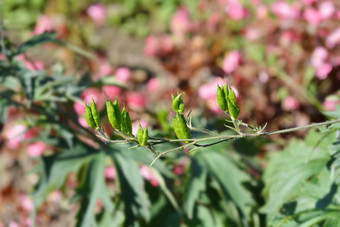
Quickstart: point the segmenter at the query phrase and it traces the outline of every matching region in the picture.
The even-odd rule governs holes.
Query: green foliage
[[[294,139],[282,152],[271,154],[268,166],[266,167],[263,179],[265,183],[264,195],[266,199],[266,205],[260,210],[268,216],[268,222],[270,226],[311,226],[318,223],[326,224],[331,223],[339,225],[340,221],[338,213],[340,209],[340,202],[338,184],[338,180],[331,176],[331,167],[335,163],[338,158],[334,153],[331,146],[335,139],[335,133],[333,132],[326,137],[315,131],[311,131],[304,141]]]

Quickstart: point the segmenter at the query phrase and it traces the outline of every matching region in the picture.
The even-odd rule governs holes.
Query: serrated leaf
[[[149,220],[150,216],[150,202],[146,195],[144,188],[143,180],[141,176],[140,171],[135,161],[132,160],[120,150],[114,150],[116,151],[109,153],[114,163],[116,168],[121,190],[121,199],[125,202],[125,206],[126,226],[134,226],[139,218],[142,217],[147,221]]]
[[[249,176],[244,172],[234,165],[226,156],[211,149],[207,149],[202,152],[198,152],[196,156],[195,156],[198,160],[208,171],[212,176],[216,178],[221,187],[226,198],[231,198],[232,202],[239,208],[245,220],[249,219],[249,214],[251,206],[256,205],[249,191],[244,187],[244,183],[250,180]]]
[[[206,174],[207,176],[206,170],[203,169],[195,159],[191,159],[191,170],[189,182],[187,183],[186,188],[184,199],[185,199],[184,204],[184,209],[190,220],[193,216],[194,208],[195,204],[198,199],[201,192],[204,192],[206,185]]]
[[[114,207],[107,187],[105,183],[104,173],[105,169],[105,157],[106,157],[104,152],[101,152],[96,154],[96,155],[89,165],[85,176],[85,180],[81,186],[78,189],[82,197],[82,201],[77,216],[77,227],[86,227],[97,226],[96,219],[94,211],[99,198],[103,202],[104,208],[104,212],[112,215],[112,212]]]

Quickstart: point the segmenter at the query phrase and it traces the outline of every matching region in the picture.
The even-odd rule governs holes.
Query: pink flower
[[[326,79],[328,76],[328,75],[332,70],[332,65],[328,63],[326,63],[322,64],[319,68],[318,66],[316,73],[316,77],[322,80],[322,79]]]
[[[333,3],[329,1],[324,2],[320,3],[319,8],[319,12],[322,19],[327,19],[331,17],[335,13],[336,9]]]
[[[85,113],[85,104],[80,102],[75,102],[73,106],[74,106],[75,112],[79,115],[84,115]]]
[[[118,81],[125,82],[127,82],[129,80],[131,73],[129,69],[125,67],[121,67],[117,69],[115,74]]]
[[[100,76],[106,75],[106,76],[111,74],[112,72],[112,68],[110,64],[111,63],[106,62],[102,62],[101,64],[100,62],[99,68],[99,72]]]
[[[149,35],[146,39],[145,41],[144,54],[147,56],[156,56],[158,54],[159,50],[159,43],[158,39],[154,36],[153,35]]]
[[[241,55],[239,51],[233,51],[226,56],[225,57],[223,61],[223,68],[224,72],[228,74],[233,72],[234,71],[240,66],[241,62]]]
[[[307,5],[310,5],[314,3],[315,2],[317,1],[315,0],[303,0],[303,3]]]
[[[162,36],[160,41],[161,45],[162,54],[167,54],[173,51],[174,45],[172,40],[169,36],[165,35]]]
[[[147,180],[155,187],[157,187],[159,184],[159,182],[155,174],[152,169],[147,166],[143,165],[140,169],[140,172],[143,178]]]
[[[15,124],[17,125],[10,125],[9,128],[4,131],[4,136],[8,141],[7,146],[11,149],[17,149],[20,145],[21,143],[24,139],[24,134],[27,128],[25,125],[19,124]]]
[[[115,180],[116,178],[116,169],[112,166],[108,166],[107,168],[106,166],[105,173],[105,178],[108,180]]]
[[[249,28],[250,29],[246,29],[245,34],[246,38],[250,41],[252,41],[256,40],[261,37],[261,34],[257,29]]]
[[[32,71],[41,70],[39,71],[44,70],[45,66],[44,68],[44,63],[42,61],[38,61],[34,62],[27,60],[23,54],[21,54],[17,56],[17,59],[25,64],[25,66],[30,70]]]
[[[97,25],[103,25],[105,23],[106,17],[106,9],[104,5],[102,4],[96,4],[92,5],[87,9],[87,13],[93,20]]]
[[[131,108],[144,108],[146,106],[147,102],[147,98],[144,94],[137,92],[132,92],[127,94],[127,105]]]
[[[101,93],[100,89],[96,88],[88,88],[81,93],[80,97],[88,104],[89,104],[92,102],[92,98],[94,100],[99,111],[102,110],[105,105],[105,100],[102,93]]]
[[[139,125],[141,125],[143,129],[144,129],[144,128],[149,126],[149,122],[146,121],[142,119],[139,121],[134,121],[132,124],[132,129],[134,136],[135,134],[136,136],[138,131]]]
[[[56,203],[60,202],[62,194],[60,190],[54,190],[54,191],[50,193],[48,197],[48,201]]]
[[[256,10],[256,17],[259,19],[264,19],[266,18],[268,14],[268,10],[266,6],[265,5],[261,5],[257,7]]]
[[[89,127],[87,122],[85,118],[79,118],[78,121],[80,125],[86,128],[88,128]]]
[[[267,83],[269,79],[269,76],[267,72],[265,71],[261,71],[258,76],[259,77],[259,81],[262,83]]]
[[[290,96],[289,96],[284,99],[282,104],[282,108],[287,111],[297,110],[300,106],[299,102],[294,97]]]
[[[317,47],[313,52],[311,58],[311,63],[314,68],[317,68],[321,66],[326,60],[328,55],[328,51],[323,47]]]
[[[340,27],[339,27],[329,35],[326,40],[326,46],[329,48],[333,48],[337,45],[340,44]]]
[[[33,33],[36,35],[43,34],[41,33],[52,31],[53,28],[52,21],[50,18],[45,15],[43,15],[39,17]]]
[[[318,10],[311,8],[307,8],[304,12],[303,16],[304,16],[305,19],[309,24],[317,26],[315,25],[318,25],[321,21],[322,19],[320,14]]]
[[[41,156],[48,148],[48,146],[43,142],[36,142],[31,144],[27,147],[27,151],[29,155],[29,156],[34,157]]]
[[[182,7],[181,7],[179,8],[178,8],[173,17],[171,21],[171,31],[177,36],[182,36],[184,35],[191,30],[193,26],[192,21],[191,21],[189,12],[186,8]]]
[[[246,17],[247,15],[247,10],[239,3],[229,3],[227,7],[226,8],[227,15],[231,18],[235,20],[240,20]]]
[[[296,8],[283,1],[276,1],[272,6],[272,10],[274,14],[284,19],[295,19],[299,17],[299,9]]]
[[[20,225],[16,222],[11,221],[9,225],[9,227],[20,227]]]
[[[148,93],[153,93],[157,92],[156,93],[160,90],[161,86],[160,82],[158,78],[151,78],[147,83],[147,89]]]
[[[325,100],[323,104],[324,108],[328,111],[334,111],[336,110],[336,106],[339,105],[340,105],[340,101],[336,96],[330,95],[332,96],[328,96]]]
[[[216,97],[217,87],[217,85],[222,86],[223,86],[226,84],[226,80],[221,78],[218,78],[208,83],[201,86],[198,91],[199,97],[206,100],[211,99]]]
[[[108,98],[115,99],[122,93],[122,89],[119,87],[112,85],[106,85],[102,87],[102,89],[104,93]]]
[[[30,212],[34,209],[32,208],[34,208],[33,203],[31,198],[24,194],[20,195],[21,206],[27,211]]]

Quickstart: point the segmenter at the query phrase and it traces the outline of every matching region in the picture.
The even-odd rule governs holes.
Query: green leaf
[[[193,216],[194,208],[195,204],[199,197],[201,193],[205,191],[206,183],[206,178],[207,174],[205,169],[203,169],[195,159],[191,159],[191,172],[189,181],[186,186],[186,189],[184,199],[185,199],[184,204],[184,209],[190,220]]]
[[[35,209],[38,209],[41,205],[46,199],[49,193],[56,189],[60,188],[63,185],[68,174],[72,172],[77,172],[82,165],[87,162],[91,160],[92,156],[96,154],[91,147],[85,146],[81,144],[76,144],[73,149],[67,150],[66,149],[62,152],[48,156],[42,156],[42,162],[40,166],[42,173],[41,177],[36,189],[35,193],[33,194]]]
[[[201,165],[205,166],[210,174],[217,180],[221,187],[226,198],[231,198],[232,202],[236,204],[245,220],[249,220],[249,215],[251,207],[254,206],[254,201],[249,191],[248,192],[244,185],[248,181],[249,183],[250,179],[249,176],[244,172],[240,170],[237,166],[224,155],[211,149],[207,149],[202,152],[197,152],[195,156],[198,160]]]
[[[94,158],[90,163],[88,167],[85,175],[85,179],[78,189],[79,193],[82,197],[82,201],[77,216],[77,227],[88,227],[97,225],[94,211],[99,198],[103,202],[104,206],[104,212],[112,215],[112,212],[114,207],[111,198],[110,193],[106,185],[104,176],[105,166],[105,156],[106,158],[104,151],[96,154]]]
[[[49,42],[58,42],[58,40],[56,38],[56,33],[54,32],[45,32],[45,33],[38,35],[34,36],[30,39],[19,46],[15,54],[16,55],[18,55],[25,52],[30,49],[37,45]]]
[[[120,185],[121,191],[121,198],[125,205],[126,226],[131,226],[135,225],[140,217],[143,217],[147,222],[150,217],[150,202],[145,192],[144,187],[143,180],[140,174],[140,171],[138,167],[136,162],[132,160],[120,150],[114,150],[114,152],[111,152],[110,155],[115,164]]]

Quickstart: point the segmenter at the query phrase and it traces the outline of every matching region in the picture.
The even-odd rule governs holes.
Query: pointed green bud
[[[85,116],[87,123],[88,124],[90,128],[95,129],[97,128],[97,126],[93,118],[90,106],[88,106],[85,102]]]
[[[189,128],[186,123],[186,121],[183,115],[184,114],[177,114],[176,117],[173,118],[173,124],[175,133],[178,139],[190,139],[191,137],[191,132]],[[190,141],[185,141],[185,143],[188,143]]]
[[[181,94],[179,94],[175,97],[172,93],[172,106],[173,110],[177,113],[184,113],[184,105],[183,100],[181,96]]]
[[[217,101],[219,106],[221,110],[226,111],[227,109],[227,101],[225,95],[224,89],[223,87],[221,88],[218,84],[217,86]]]
[[[122,111],[121,118],[121,131],[127,135],[132,136],[132,127],[131,120],[129,114],[125,109],[125,106]]]
[[[93,119],[94,119],[94,123],[95,122],[97,127],[100,127],[100,116],[96,105],[93,98],[92,97],[92,101],[90,105],[91,110]]]
[[[112,103],[108,100],[106,100],[106,104],[108,116],[109,121],[113,128],[118,130],[120,129],[121,121],[121,115],[118,103],[118,102],[116,99],[114,103]]]

